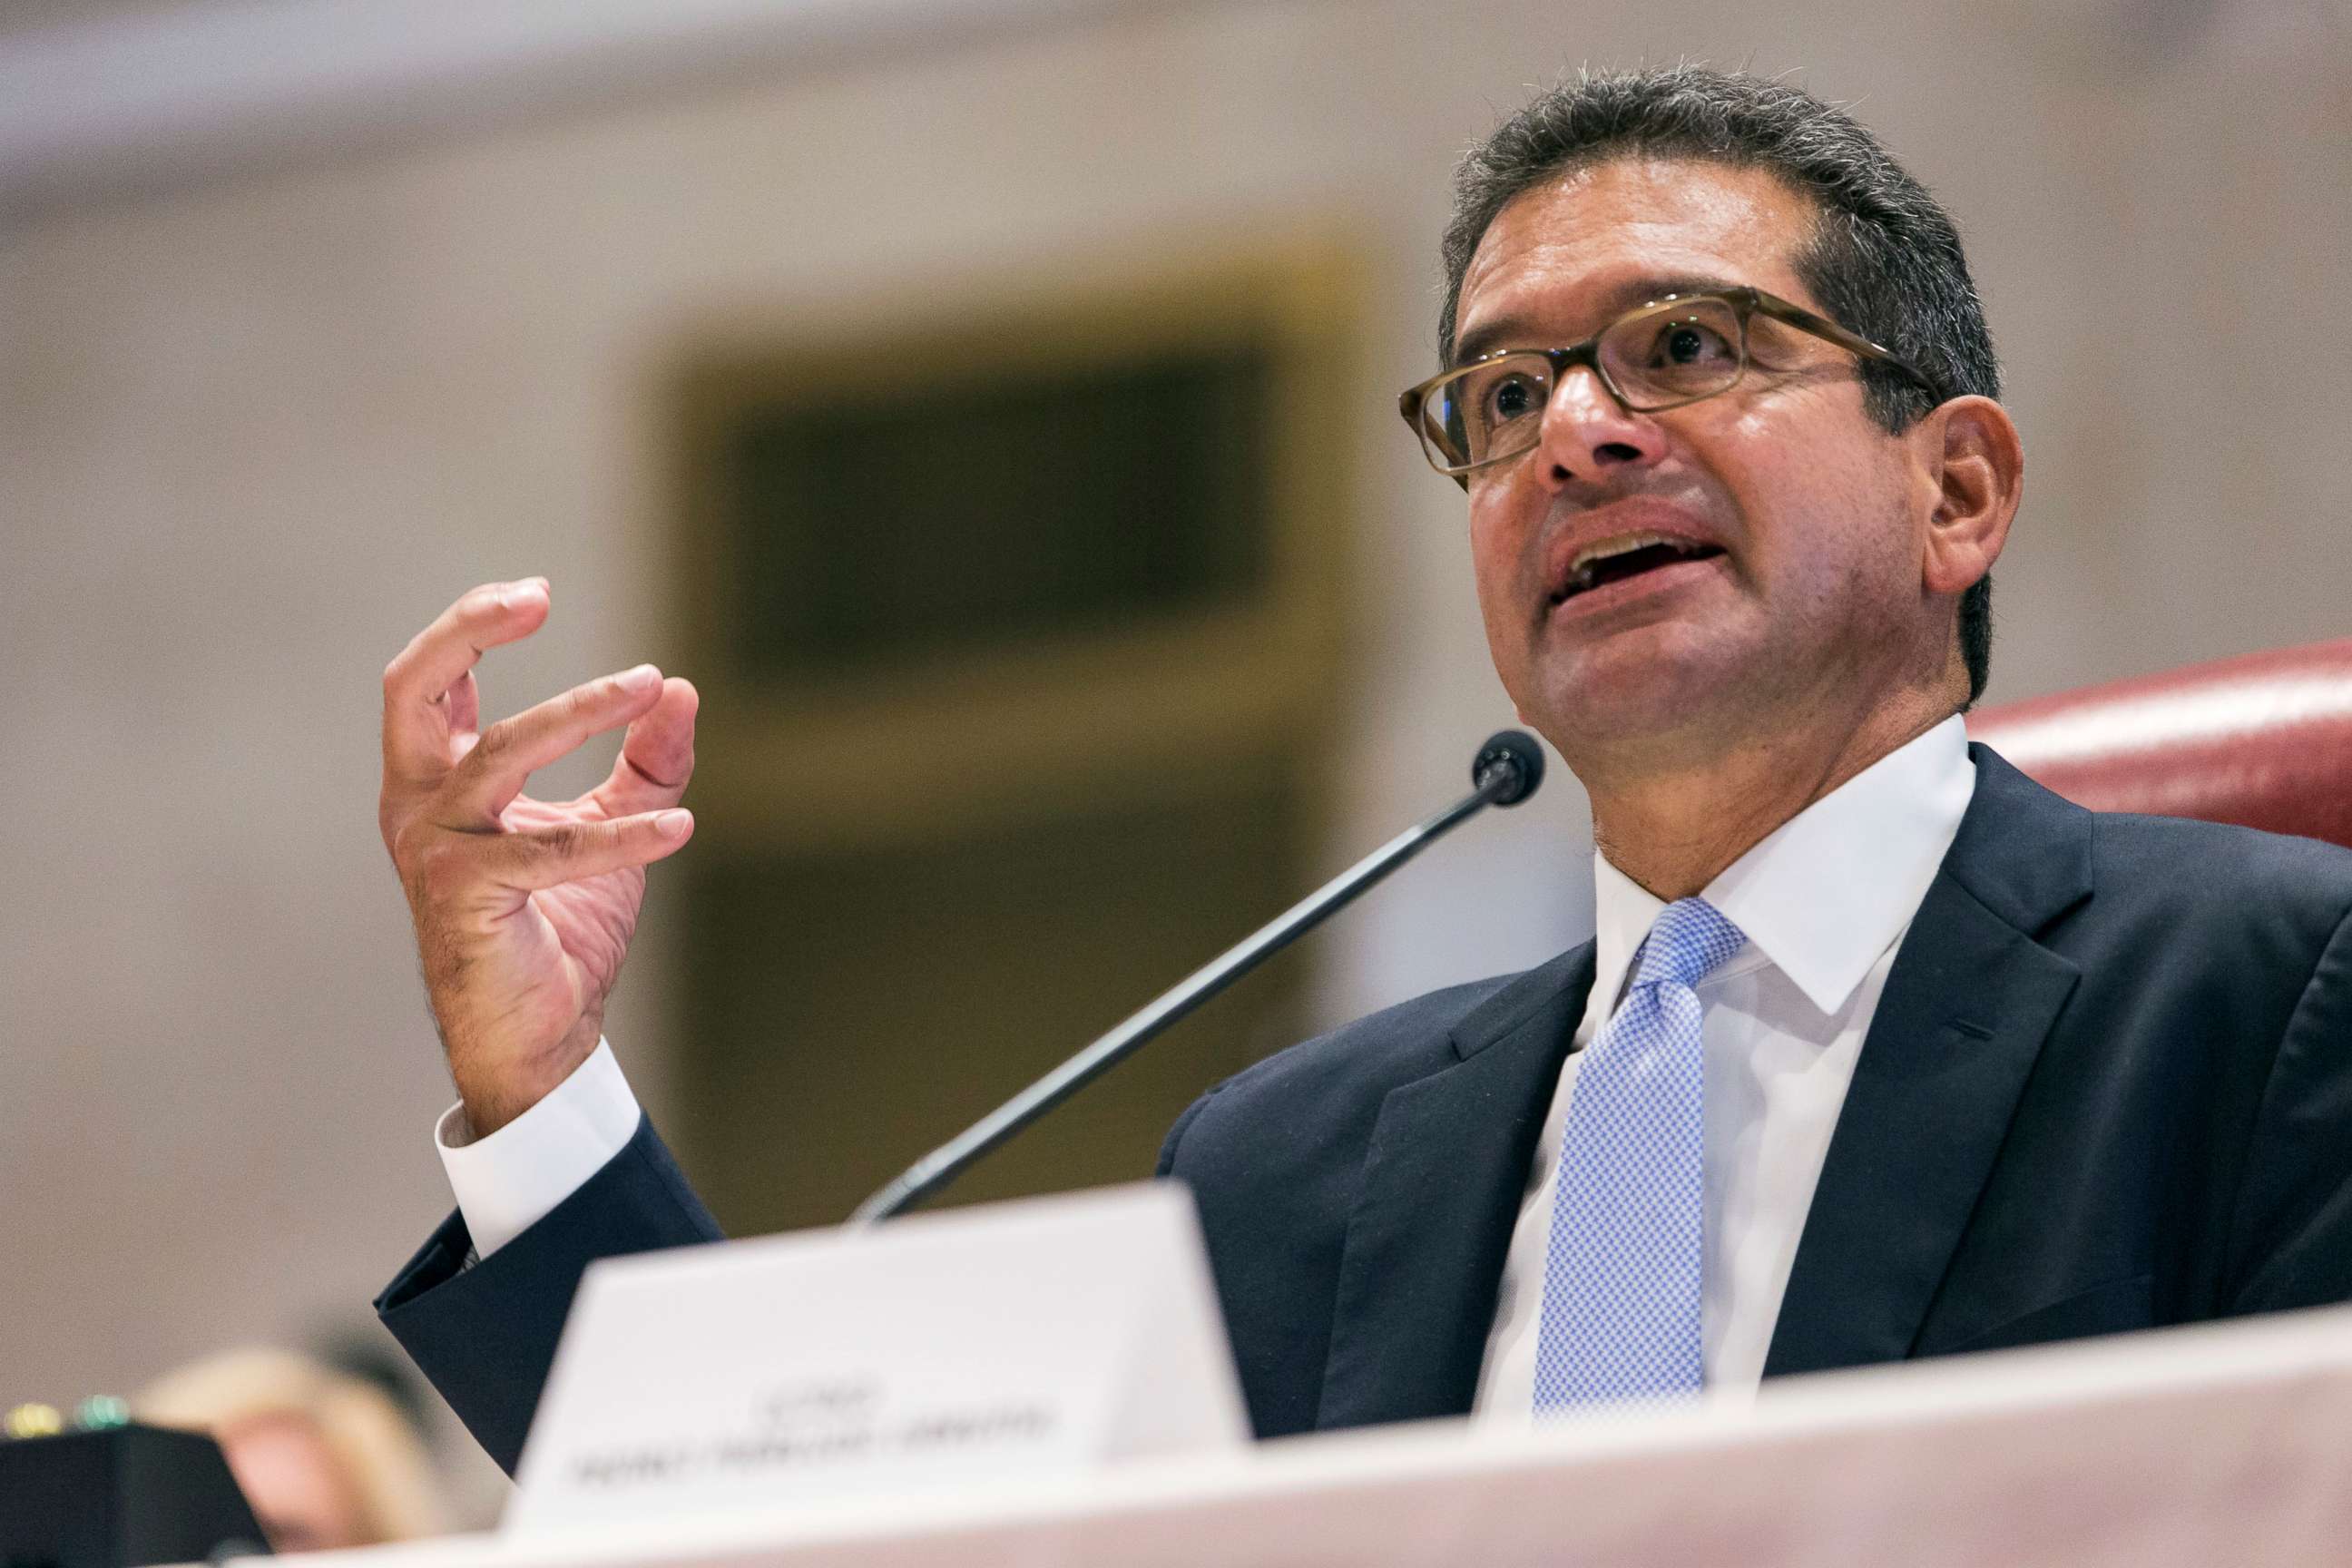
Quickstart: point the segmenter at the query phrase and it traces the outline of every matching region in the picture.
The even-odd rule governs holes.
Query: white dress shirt
[[[1856,1062],[1898,945],[1956,835],[1976,784],[1961,720],[1956,716],[1889,754],[1777,829],[1716,878],[1700,894],[1747,934],[1746,946],[1695,988],[1703,1006],[1704,1087],[1702,1352],[1708,1390],[1751,1394],[1759,1383],[1810,1203]],[[1581,1053],[1616,1008],[1635,953],[1664,904],[1595,854],[1597,974],[1559,1081],[1505,1265],[1475,1404],[1480,1420],[1531,1421],[1534,1366],[1559,1145]]]
[[[445,1112],[436,1125],[436,1145],[477,1258],[487,1258],[552,1210],[602,1169],[634,1136],[642,1112],[607,1042],[601,1038],[593,1053],[554,1090],[487,1138],[474,1138],[460,1103]]]
[[[1748,944],[1696,988],[1702,1002],[1706,1084],[1703,1352],[1710,1388],[1751,1392],[1759,1381],[1806,1213],[1852,1073],[1897,946],[1957,832],[1976,783],[1958,716],[1896,750],[1776,830],[1711,882],[1702,896],[1741,928]],[[442,1161],[478,1257],[488,1257],[591,1179],[633,1137],[642,1113],[607,1043],[556,1089],[495,1134],[473,1140],[459,1107],[450,1108],[436,1129]],[[1531,1420],[1533,1367],[1559,1144],[1580,1055],[1570,1053],[1562,1070],[1506,1262],[1476,1401],[1481,1418]],[[1613,1010],[1633,955],[1663,904],[1596,855],[1596,981],[1573,1041],[1580,1054]]]

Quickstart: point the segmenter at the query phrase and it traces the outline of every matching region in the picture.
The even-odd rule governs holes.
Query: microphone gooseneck
[[[1544,759],[1538,742],[1524,731],[1507,730],[1488,738],[1473,759],[1473,792],[1402,833],[1168,991],[949,1142],[925,1156],[856,1208],[845,1223],[858,1228],[891,1216],[943,1185],[970,1165],[1354,899],[1462,822],[1489,805],[1513,806],[1532,795],[1543,778]]]

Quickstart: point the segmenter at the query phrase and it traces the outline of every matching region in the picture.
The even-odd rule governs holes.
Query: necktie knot
[[[1633,987],[1670,983],[1691,988],[1737,953],[1747,939],[1738,927],[1703,899],[1688,898],[1666,905],[1657,917],[1637,957]]]

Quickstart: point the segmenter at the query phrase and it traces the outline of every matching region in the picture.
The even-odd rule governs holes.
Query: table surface
[[[585,1529],[554,1526],[277,1561],[315,1568],[795,1568],[819,1563],[853,1568],[1030,1568],[1034,1565],[1454,1568],[1458,1564],[1741,1564],[1745,1568],[2168,1568],[2226,1563],[2241,1568],[2352,1561],[2352,1307],[2062,1346],[1782,1381],[1759,1401],[1624,1414],[1524,1431],[1451,1421],[1288,1439],[1227,1452],[897,1494],[872,1494]]]

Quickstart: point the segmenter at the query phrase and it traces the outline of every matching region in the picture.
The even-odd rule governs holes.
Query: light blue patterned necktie
[[[1536,1356],[1533,1405],[1538,1417],[1627,1399],[1696,1396],[1703,1384],[1701,1297],[1703,1230],[1704,1064],[1700,1002],[1692,987],[1737,952],[1746,941],[1738,928],[1702,899],[1685,899],[1664,908],[1636,957],[1633,978],[1621,1006],[1584,1053],[1573,1082],[1560,1150]]]

